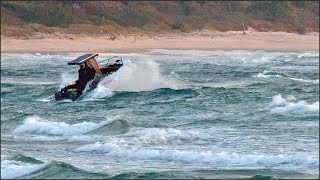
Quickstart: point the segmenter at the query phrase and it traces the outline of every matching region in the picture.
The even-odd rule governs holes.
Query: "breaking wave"
[[[281,75],[277,74],[270,74],[270,72],[268,71],[263,71],[263,73],[258,73],[258,75],[254,75],[253,77],[263,78],[278,77],[283,77]]]
[[[48,163],[43,163],[39,164],[37,163],[33,163],[22,161],[18,159],[17,161],[17,157],[19,156],[5,156],[1,155],[1,179],[12,179],[17,178],[30,174],[30,173],[38,171],[42,169],[48,165]]]
[[[174,178],[181,179],[187,178],[196,179],[200,179],[221,178],[220,174],[231,179],[238,177],[241,173],[243,178],[265,178],[270,179],[272,174],[272,178],[294,177],[305,177],[305,174],[278,170],[271,170],[258,167],[254,168],[252,167],[245,170],[235,168],[235,169],[226,168],[218,169],[205,169],[201,168],[192,170],[182,170],[152,171],[144,171],[138,172],[132,171],[128,171],[117,173],[108,174],[103,172],[98,172],[81,168],[65,162],[53,160],[47,162],[43,162],[33,158],[19,154],[19,155],[3,158],[4,155],[1,155],[1,179],[15,179],[19,178],[24,179],[68,179],[72,176],[72,179],[104,179],[108,178],[115,179],[157,179],[161,178],[170,179]],[[315,179],[316,175],[308,175],[309,178]],[[299,161],[302,158],[298,158]]]
[[[319,79],[310,80],[306,79],[296,78],[287,77],[289,76],[285,74],[279,75],[278,73],[274,73],[269,71],[264,71],[261,73],[257,73],[259,74],[252,76],[254,77],[263,78],[267,78],[265,79],[273,77],[279,78],[282,77],[296,81],[302,82],[305,83],[319,84]],[[302,68],[300,67],[299,67],[300,69]]]
[[[169,161],[179,161],[187,163],[207,163],[218,166],[221,165],[228,164],[228,166],[242,166],[259,167],[262,165],[277,164],[280,168],[282,164],[287,164],[292,162],[296,163],[291,165],[293,169],[299,167],[303,169],[308,167],[311,164],[315,164],[315,169],[318,162],[317,157],[310,155],[297,156],[295,155],[287,155],[281,154],[277,155],[255,154],[250,155],[246,154],[228,153],[224,152],[206,151],[199,151],[183,150],[162,148],[154,149],[142,148],[130,146],[130,147],[118,145],[113,143],[107,142],[106,143],[96,142],[96,143],[87,145],[74,149],[75,152],[79,152],[106,153],[110,156],[113,156],[123,158],[129,158],[142,160],[146,160],[159,159]],[[290,167],[290,165],[287,165],[286,168]]]
[[[64,122],[52,122],[44,120],[39,117],[35,116],[30,116],[25,119],[25,120],[23,124],[14,129],[14,133],[26,133],[45,134],[59,136],[67,136],[79,134],[84,134],[102,127],[108,124],[112,120],[107,120],[99,123],[87,122],[85,121],[80,123],[74,124],[68,124]]]
[[[280,93],[279,95],[274,96],[272,101],[270,104],[271,108],[272,106],[271,113],[286,114],[319,114],[319,101],[309,104],[305,101],[300,101],[296,102],[296,98],[293,96],[288,96],[287,98],[283,98]]]
[[[159,66],[160,65],[151,60],[138,62],[132,63],[134,62],[127,61],[118,71],[103,79],[100,83],[101,86],[105,86],[113,91],[128,91],[133,92],[144,91],[148,91],[162,88],[166,88],[177,89],[176,85],[170,80],[164,77],[161,73]]]
[[[319,57],[319,53],[316,53],[306,52],[302,54],[300,54],[296,57],[300,58],[311,57]]]
[[[110,175],[105,174],[92,172],[81,169],[74,166],[70,164],[59,161],[55,161],[43,162],[33,158],[19,154],[15,156],[6,156],[4,159],[2,154],[1,159],[1,179],[14,179],[18,178],[29,179],[63,179],[70,178],[71,174],[73,179],[91,178],[105,178]]]
[[[295,78],[289,78],[295,81],[303,82],[308,83],[319,84],[319,79],[314,80],[310,80]]]

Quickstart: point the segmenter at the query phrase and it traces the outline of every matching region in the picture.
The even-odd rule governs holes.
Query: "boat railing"
[[[122,57],[116,56],[112,56],[114,57],[111,57],[101,61],[99,61],[99,64],[103,64],[101,63],[106,64],[103,66],[107,66],[111,64],[123,64]]]

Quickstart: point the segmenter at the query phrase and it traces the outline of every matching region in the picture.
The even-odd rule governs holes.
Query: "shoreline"
[[[319,52],[319,32],[304,35],[282,32],[246,32],[247,34],[243,36],[242,31],[216,32],[212,32],[198,32],[174,34],[150,35],[118,35],[112,40],[110,35],[98,36],[63,34],[40,34],[31,37],[18,39],[14,38],[1,36],[1,53],[43,53],[52,54],[61,53],[65,54],[74,53],[141,53],[151,54],[150,49],[188,50],[237,50],[256,51],[260,50],[265,51],[290,52]]]

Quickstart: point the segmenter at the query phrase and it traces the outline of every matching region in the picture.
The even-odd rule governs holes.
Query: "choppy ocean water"
[[[62,87],[74,81],[77,77],[78,66],[66,66],[67,62],[77,57],[77,55],[55,54],[1,54],[1,178],[149,178],[301,178],[314,178],[319,176],[319,52],[309,52],[219,51],[194,51],[154,49],[154,55],[133,54],[118,54],[124,58],[124,66],[117,72],[102,80],[96,90],[85,94],[77,101],[54,101],[52,95]],[[98,61],[113,56],[109,54],[100,54]]]

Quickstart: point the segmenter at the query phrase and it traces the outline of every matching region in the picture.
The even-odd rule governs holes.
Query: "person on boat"
[[[93,68],[88,64],[87,63],[85,69],[86,67],[86,72],[88,73],[86,73],[88,80],[89,81],[93,79],[94,79],[96,71],[93,69],[95,68]]]
[[[73,84],[69,85],[62,89],[61,90],[62,93],[65,93],[67,90],[72,89],[76,89],[77,91],[77,97],[79,97],[82,93],[86,86],[87,82],[94,78],[95,73],[94,69],[90,68],[85,62],[82,63],[80,63],[80,69],[78,71],[78,80]]]

